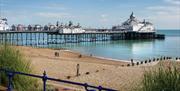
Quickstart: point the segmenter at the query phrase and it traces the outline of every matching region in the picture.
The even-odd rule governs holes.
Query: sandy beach
[[[116,61],[109,59],[93,57],[93,56],[82,55],[79,53],[73,52],[69,50],[57,50],[42,48],[22,47],[15,47],[18,49],[22,52],[26,59],[27,58],[31,63],[32,68],[35,72],[35,74],[42,75],[43,71],[46,71],[48,76],[50,77],[67,80],[78,82],[86,83],[97,86],[102,85],[100,86],[116,89],[122,91],[128,91],[133,85],[135,86],[139,81],[142,78],[145,67],[147,68],[155,65],[159,63],[158,62],[154,62],[146,64],[139,66],[131,66],[127,67],[126,65],[130,63],[126,61],[128,60],[122,60]],[[83,90],[83,88],[75,86],[67,85],[67,84],[48,82],[50,83],[59,86],[75,89]],[[80,70],[80,76],[76,77],[76,68],[77,64],[79,64]],[[55,52],[59,53],[59,56],[55,56]],[[70,76],[69,80],[68,76]]]

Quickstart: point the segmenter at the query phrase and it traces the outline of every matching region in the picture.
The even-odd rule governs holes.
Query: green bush
[[[157,68],[156,69],[145,72],[141,87],[140,87],[139,91],[180,91],[180,70],[179,70],[177,65],[175,64],[170,63],[169,65],[164,65],[166,64],[161,65]]]
[[[26,60],[25,59],[19,51],[9,46],[5,45],[0,45],[0,68],[4,68],[10,70],[15,71],[28,73],[32,73],[32,71],[30,67],[30,63]],[[18,91],[30,91],[36,87],[37,87],[37,80],[30,77],[19,75],[15,75],[13,78],[13,88],[17,90]],[[7,74],[3,73],[5,72],[0,72],[0,85],[7,86],[8,79],[7,78]]]

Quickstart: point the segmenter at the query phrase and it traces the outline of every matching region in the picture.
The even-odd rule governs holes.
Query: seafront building
[[[77,25],[73,25],[73,22],[71,21],[69,21],[69,24],[63,24],[62,22],[60,25],[58,20],[55,25],[51,24],[45,25],[43,26],[39,24],[31,25],[26,26],[22,24],[14,25],[13,25],[9,28],[8,24],[7,23],[7,19],[0,19],[0,30],[3,31],[58,31],[60,33],[83,33],[88,32],[86,33],[93,32],[119,32],[123,31],[130,32],[155,32],[155,29],[152,23],[148,22],[144,20],[145,21],[140,21],[134,16],[133,11],[132,13],[129,18],[129,19],[124,22],[120,25],[116,26],[113,26],[112,29],[82,29],[82,28],[79,23]]]
[[[9,30],[9,25],[8,27],[7,19],[5,18],[0,18],[0,31],[4,31]]]
[[[112,31],[127,31],[142,32],[155,32],[155,28],[152,23],[145,21],[145,18],[143,22],[142,20],[142,22],[137,19],[134,15],[132,11],[132,13],[129,18],[129,19],[124,22],[119,26],[120,25],[116,26],[113,26]]]
[[[79,23],[76,25],[72,25],[74,24],[70,21],[68,25],[66,23],[64,26],[62,22],[60,26],[58,22],[57,21],[56,25],[51,24],[45,25],[43,26],[39,24],[31,25],[26,26],[21,24],[16,25],[12,25],[10,30],[9,28],[7,29],[2,28],[2,31],[22,31],[20,32],[25,31],[58,31],[60,33],[84,33],[85,31],[86,30],[82,29]]]

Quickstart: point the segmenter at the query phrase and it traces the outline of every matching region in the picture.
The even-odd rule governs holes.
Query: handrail
[[[100,91],[104,90],[102,91],[118,91],[113,89],[107,88],[105,88],[100,86],[96,86],[90,85],[86,83],[82,83],[70,81],[64,80],[53,78],[47,76],[45,70],[42,76],[33,74],[31,74],[20,72],[13,71],[1,68],[0,67],[0,72],[4,72],[7,73],[8,79],[8,91],[12,91],[12,79],[14,75],[21,75],[28,76],[36,78],[42,79],[43,83],[43,91],[46,91],[46,81],[49,80],[59,82],[70,84],[74,85],[83,86],[84,87],[86,91],[91,91],[86,88],[93,88],[99,90]]]

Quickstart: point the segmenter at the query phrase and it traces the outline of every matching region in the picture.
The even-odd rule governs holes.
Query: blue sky
[[[109,28],[113,25],[117,25],[120,24],[128,18],[132,11],[133,11],[136,17],[140,20],[146,19],[147,20],[151,22],[159,29],[180,29],[180,0],[0,0],[0,13],[1,17],[5,17],[7,18],[10,25],[13,24],[40,24],[44,25],[49,23],[54,24],[57,20],[64,23],[64,24],[71,20],[72,21],[76,24],[78,22],[84,27]]]

